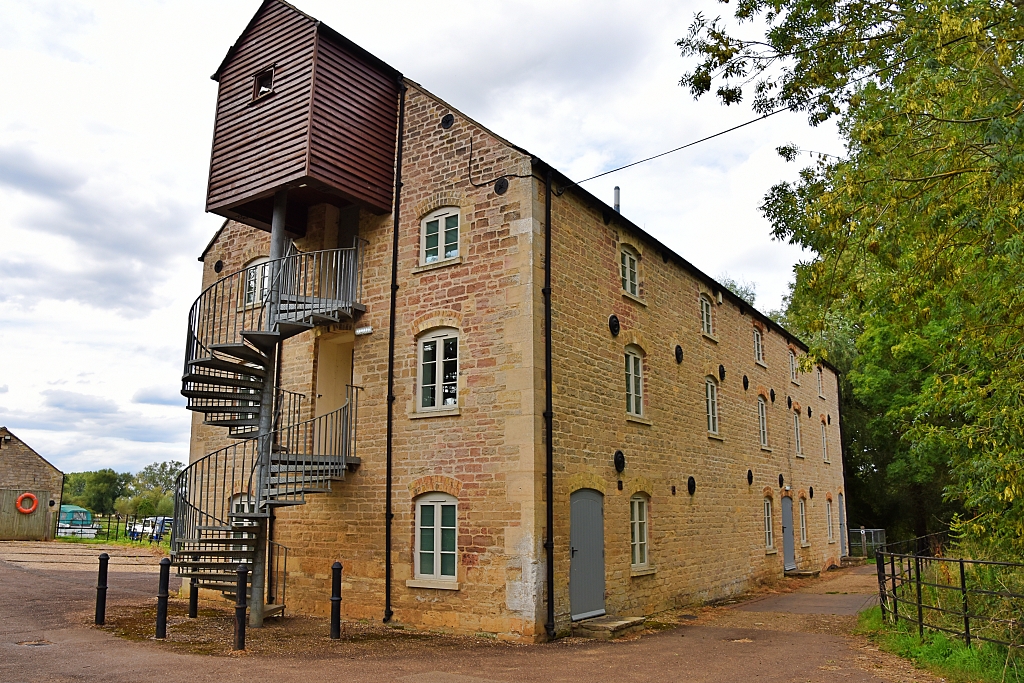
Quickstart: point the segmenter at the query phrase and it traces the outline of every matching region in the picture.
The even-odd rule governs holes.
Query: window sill
[[[720,343],[719,342],[719,339],[715,336],[714,336],[702,331],[702,337],[716,344]]]
[[[712,440],[715,440],[721,442],[726,442],[725,438],[718,434],[713,434],[715,433],[708,432],[707,437]]]
[[[624,298],[628,299],[637,303],[645,307],[648,305],[646,301],[638,296],[632,294],[625,290],[622,290],[621,293]]]
[[[795,380],[792,380],[791,378],[791,384],[798,387],[801,386],[800,382]]]
[[[801,543],[801,546],[799,546],[803,549],[810,548],[811,546],[812,545],[808,542],[806,543]]]
[[[759,366],[762,368],[767,369],[767,366],[765,362],[757,360],[755,360],[755,365]]]
[[[829,460],[823,460],[823,464],[830,465],[831,463],[831,461]]]
[[[826,399],[826,398],[823,394],[819,393],[818,395],[820,399]]]
[[[627,413],[625,417],[627,421],[648,426],[650,426],[653,424],[651,420],[645,417],[634,415]]]
[[[460,584],[455,581],[451,581],[432,579],[410,579],[405,582],[406,586],[410,588],[418,588],[444,590],[456,591],[460,590]]]
[[[441,417],[458,416],[461,414],[460,408],[457,407],[453,409],[437,410],[409,413],[408,415],[409,419],[421,419]]]
[[[800,453],[796,453],[795,455],[796,457],[801,459],[805,459],[806,456],[804,454]]]
[[[765,555],[775,555],[779,552],[778,551],[777,549],[772,548],[770,549],[766,549],[765,551]]]
[[[760,446],[760,450],[764,452],[771,453],[773,452],[773,448],[765,446]]]
[[[630,574],[631,578],[652,575],[656,573],[656,567],[652,566],[648,566],[646,567],[631,567],[631,571]]]
[[[461,264],[463,261],[463,256],[457,256],[457,257],[422,265],[415,267],[411,270],[412,275],[433,270],[440,268]]]
[[[836,544],[838,542],[835,540],[829,540],[828,543],[830,545]]]

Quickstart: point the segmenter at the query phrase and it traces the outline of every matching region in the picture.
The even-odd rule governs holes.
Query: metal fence
[[[79,538],[106,541],[123,541],[153,544],[169,544],[171,517],[162,517],[130,515],[118,515],[105,516],[95,515],[90,525],[75,525],[61,524],[58,528],[58,536],[62,538]]]
[[[946,556],[949,545],[948,534],[940,533],[879,547],[875,555],[883,620],[896,625],[901,620],[916,624],[922,638],[926,628],[951,634],[963,639],[968,646],[974,640],[989,642],[1012,648],[1024,648],[1024,564]]]
[[[875,550],[880,547],[886,545],[886,533],[884,529],[867,529],[862,527],[858,529],[850,529],[848,536],[848,553],[850,556],[871,558],[875,556]]]

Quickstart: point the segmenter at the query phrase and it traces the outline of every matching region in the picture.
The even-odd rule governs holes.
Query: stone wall
[[[48,516],[47,524],[48,534],[52,533],[56,520],[55,516],[61,502],[63,474],[5,427],[0,427],[0,489],[8,489],[16,491],[49,491],[49,500],[38,500],[38,509]],[[52,499],[55,505],[48,505]]]

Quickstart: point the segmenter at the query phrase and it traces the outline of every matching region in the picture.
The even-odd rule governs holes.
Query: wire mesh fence
[[[857,529],[850,529],[848,536],[848,552],[850,556],[871,558],[875,557],[875,551],[886,544],[886,534],[884,529],[867,529],[863,527]]]

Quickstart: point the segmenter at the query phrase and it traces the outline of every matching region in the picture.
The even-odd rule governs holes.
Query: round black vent
[[[792,408],[793,402],[791,396],[787,396],[787,404],[788,408]]]
[[[747,475],[747,479],[748,485],[752,485],[753,483],[753,475],[752,470],[748,470]]]
[[[680,345],[676,345],[675,350],[675,357],[677,364],[682,362],[684,357],[683,350]]]
[[[724,367],[724,365],[719,365],[718,373],[719,373],[720,380],[724,380],[726,375],[726,371]]]
[[[695,493],[696,485],[695,479],[693,476],[689,476],[687,484],[687,489],[689,494],[692,495]]]
[[[505,177],[500,177],[495,181],[494,188],[494,192],[498,195],[504,195],[507,191],[509,187],[509,180]]]
[[[747,390],[749,386],[749,382],[748,378],[745,374],[743,377],[743,386],[744,390]]]
[[[676,487],[677,486],[673,485],[671,487],[671,493],[673,496],[676,495]]]
[[[809,496],[812,500],[814,496],[814,491],[813,486],[811,487],[809,487]]]
[[[771,389],[769,393],[770,393],[770,399],[773,404],[775,401],[776,395],[774,389]]]
[[[827,423],[830,424],[831,424],[831,419],[830,415],[831,414],[827,415]]]
[[[808,406],[807,409],[807,416],[810,418],[812,415],[812,410],[810,406]]]
[[[778,480],[779,484],[779,487],[782,488],[784,487],[784,479],[783,474],[780,473]]]
[[[442,128],[447,130],[453,126],[455,120],[454,116],[450,113],[443,115],[440,124]]]
[[[224,265],[222,260],[217,260],[214,265],[214,269],[215,273],[219,273],[222,272]]]
[[[616,315],[612,314],[609,318],[608,322],[610,331],[613,336],[618,336],[620,329],[620,325],[619,320]]]
[[[615,469],[618,473],[623,472],[625,467],[625,459],[624,454],[621,450],[617,450],[614,455],[613,461]]]

